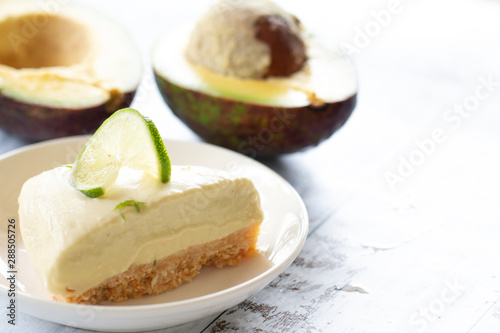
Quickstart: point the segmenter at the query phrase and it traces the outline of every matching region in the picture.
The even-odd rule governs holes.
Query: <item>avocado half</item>
[[[84,6],[71,3],[60,4],[56,2],[46,8],[39,1],[17,0],[0,1],[0,128],[13,135],[29,140],[36,141],[65,136],[92,133],[114,111],[130,105],[137,89],[142,75],[142,61],[137,47],[125,30],[107,17]]]
[[[283,76],[269,76],[260,79],[252,78],[240,78],[229,75],[222,75],[189,60],[186,54],[187,44],[195,24],[185,24],[169,31],[158,42],[152,54],[153,69],[159,89],[165,101],[174,114],[203,139],[209,142],[232,149],[253,157],[296,152],[317,145],[328,138],[345,123],[355,108],[357,91],[357,82],[354,69],[349,59],[339,51],[326,48],[309,36],[303,39],[306,45],[306,60],[302,68],[292,74]]]

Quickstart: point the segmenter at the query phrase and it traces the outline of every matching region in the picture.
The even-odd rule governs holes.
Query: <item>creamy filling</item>
[[[28,180],[23,187],[19,200],[20,207],[21,233],[32,264],[46,287],[51,293],[60,294],[70,291],[75,294],[80,294],[109,278],[126,270],[133,264],[151,263],[193,245],[201,244],[222,238],[242,228],[262,219],[259,196],[250,180],[243,178],[231,178],[223,172],[197,167],[174,167],[171,182],[163,184],[146,174],[129,170],[119,177],[114,187],[100,199],[90,199],[68,185],[69,168],[59,167]],[[145,203],[139,213],[132,205],[115,210],[116,205],[126,200],[134,200]]]
[[[69,290],[76,294],[80,294],[110,277],[127,270],[133,264],[150,264],[154,266],[154,262],[191,246],[201,244],[220,239],[248,225],[247,223],[240,221],[233,223],[229,223],[219,226],[214,226],[208,223],[201,224],[168,234],[140,242],[135,241],[131,232],[124,232],[120,239],[112,239],[114,245],[104,248],[98,247],[92,248],[87,244],[81,243],[66,252],[64,256],[60,257],[49,276],[49,285],[60,294]],[[107,245],[110,240],[104,241]]]

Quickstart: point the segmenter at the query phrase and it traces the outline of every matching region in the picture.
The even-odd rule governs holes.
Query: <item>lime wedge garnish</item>
[[[118,176],[120,168],[125,166],[137,170],[141,170],[152,175],[164,183],[169,182],[171,170],[171,164],[165,147],[157,128],[151,120],[142,116],[137,110],[126,108],[117,111],[104,122],[85,145],[76,159],[71,171],[70,178],[71,184],[78,190],[90,197],[95,198],[104,194],[114,183]]]

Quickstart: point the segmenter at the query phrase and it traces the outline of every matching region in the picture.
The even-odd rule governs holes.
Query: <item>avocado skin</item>
[[[57,138],[61,137],[93,133],[113,112],[122,108],[130,106],[136,91],[125,93],[116,98],[111,102],[88,108],[59,108],[42,105],[32,104],[5,96],[0,93],[0,128],[9,134],[25,140],[34,142]]]
[[[312,106],[296,107],[284,107],[270,106],[234,100],[223,97],[218,97],[181,87],[172,83],[155,73],[156,82],[165,101],[173,113],[201,138],[208,142],[237,151],[254,158],[278,155],[297,152],[318,145],[343,126],[355,108],[357,93],[343,101],[326,104],[319,109]]]

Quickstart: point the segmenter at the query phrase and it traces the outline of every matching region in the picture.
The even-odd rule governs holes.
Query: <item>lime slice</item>
[[[125,166],[132,169],[141,170],[152,175],[164,183],[170,180],[171,166],[167,152],[158,130],[151,120],[142,116],[137,110],[126,108],[117,111],[104,122],[85,145],[76,159],[71,171],[70,180],[72,185],[87,196],[94,198],[101,196],[113,185],[118,176],[120,168]]]

